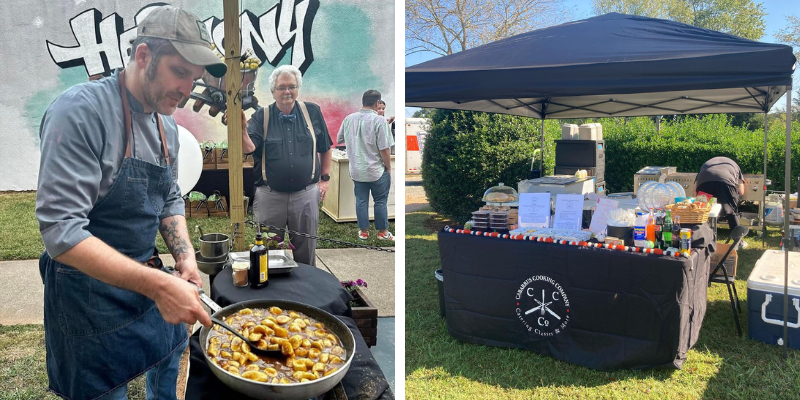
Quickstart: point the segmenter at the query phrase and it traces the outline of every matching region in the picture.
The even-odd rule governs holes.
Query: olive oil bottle
[[[255,244],[250,251],[250,265],[248,277],[249,279],[251,288],[260,288],[265,287],[269,284],[268,275],[268,252],[266,247],[264,246],[261,232],[256,233],[256,240]]]

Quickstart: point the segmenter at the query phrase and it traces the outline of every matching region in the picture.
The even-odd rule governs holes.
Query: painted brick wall
[[[0,31],[7,40],[0,48],[0,163],[0,190],[35,190],[38,176],[39,154],[39,125],[45,109],[56,97],[70,86],[87,81],[89,76],[124,66],[129,58],[129,45],[137,24],[153,5],[168,4],[183,7],[199,16],[209,28],[214,43],[221,49],[224,33],[222,0],[209,0],[162,2],[131,0],[4,0],[5,11],[0,14]],[[273,102],[268,83],[268,75],[277,65],[294,64],[305,72],[300,99],[320,104],[333,140],[345,115],[360,109],[361,94],[368,89],[378,89],[387,103],[386,116],[394,115],[399,106],[394,99],[394,4],[390,1],[356,0],[241,0],[242,50],[252,50],[259,59],[258,75],[253,88],[262,106]],[[199,141],[211,140],[218,142],[227,139],[227,131],[220,121],[220,116],[210,117],[207,106],[196,112],[192,111],[193,99],[174,114],[176,121],[193,133]]]

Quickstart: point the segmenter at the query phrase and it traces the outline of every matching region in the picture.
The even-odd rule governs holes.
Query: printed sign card
[[[550,193],[519,193],[519,207],[518,228],[528,228],[539,227],[544,228],[549,227],[550,217]]]
[[[581,230],[581,222],[583,210],[583,205],[584,197],[580,194],[558,194],[556,197],[555,215],[553,227],[555,229],[562,229]]]
[[[589,229],[596,235],[597,235],[606,230],[607,224],[607,213],[618,208],[618,201],[602,197],[597,199],[596,208],[593,214]]]

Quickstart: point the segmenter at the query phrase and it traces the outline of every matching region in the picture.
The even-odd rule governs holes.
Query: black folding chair
[[[731,233],[729,238],[733,240],[733,243],[710,274],[709,281],[709,286],[713,283],[721,283],[726,284],[733,312],[737,330],[739,336],[742,336],[738,315],[741,311],[738,296],[735,285],[735,276],[730,276],[724,264],[731,252],[737,248],[742,240],[749,232],[749,228],[739,224]],[[721,268],[724,275],[715,275]]]

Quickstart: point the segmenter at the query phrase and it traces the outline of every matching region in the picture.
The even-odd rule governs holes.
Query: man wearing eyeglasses
[[[242,146],[245,154],[252,154],[254,160],[255,196],[253,205],[255,220],[260,223],[309,234],[316,235],[319,215],[319,204],[324,198],[327,191],[330,171],[332,142],[320,108],[317,104],[297,100],[302,83],[301,71],[292,65],[284,65],[275,69],[269,77],[270,89],[276,102],[254,113],[243,133]],[[315,265],[316,240],[298,235],[291,235],[294,259],[300,263]],[[283,230],[274,232],[283,237]]]

